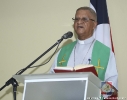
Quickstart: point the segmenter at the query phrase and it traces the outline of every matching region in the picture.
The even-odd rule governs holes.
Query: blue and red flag
[[[114,49],[112,39],[111,30],[109,20],[107,6],[106,0],[90,0],[90,7],[96,12],[97,16],[97,24],[98,22],[97,27],[94,32],[94,36],[96,39],[110,48],[111,48],[111,49],[114,53]],[[117,95],[113,95],[109,97],[117,98]],[[104,100],[108,100],[110,99],[106,99]],[[116,100],[118,99],[114,99],[112,100]]]
[[[101,42],[112,49],[113,53],[114,51],[114,49],[112,39],[111,31],[109,21],[108,12],[107,7],[106,0],[90,0],[90,6],[93,10],[94,8],[94,10],[97,14],[97,20],[98,24],[96,30],[94,32],[94,37]]]

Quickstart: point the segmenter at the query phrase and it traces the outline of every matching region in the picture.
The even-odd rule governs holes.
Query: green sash
[[[96,40],[93,48],[92,55],[91,64],[93,64],[96,69],[96,70],[98,73],[99,80],[100,78],[103,82],[104,80],[105,74],[107,67],[107,66],[109,59],[110,52],[110,48],[109,48],[103,44]],[[57,66],[66,67],[71,53],[74,47],[77,42],[78,41],[75,41],[63,47],[60,52],[58,56],[57,62]]]

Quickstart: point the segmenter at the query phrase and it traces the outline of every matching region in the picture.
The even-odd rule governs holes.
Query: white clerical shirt
[[[88,64],[90,63],[89,60],[90,58],[91,60],[93,46],[95,42],[95,40],[93,36],[89,38],[88,39],[82,40],[77,39],[77,43],[74,48],[70,56],[67,66],[72,67],[77,66],[75,65]],[[118,75],[116,65],[115,56],[114,58],[114,54],[110,49],[110,55],[108,64],[107,69],[105,75],[105,81],[110,81],[112,82],[114,87],[118,90]],[[50,72],[54,72],[53,70],[56,65],[57,67],[57,58],[60,51],[59,51],[56,56],[55,60],[51,68]]]

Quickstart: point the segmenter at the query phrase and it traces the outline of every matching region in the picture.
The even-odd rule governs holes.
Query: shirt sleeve
[[[113,83],[112,84],[118,91],[118,74],[116,64],[114,53],[111,51],[110,50],[110,54],[109,61],[107,67],[107,69],[105,75],[105,81],[109,81]]]

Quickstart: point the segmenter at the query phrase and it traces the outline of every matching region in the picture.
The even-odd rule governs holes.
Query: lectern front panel
[[[26,83],[26,89],[25,93],[24,100],[82,100],[84,99],[84,95],[86,84],[86,80],[74,80],[68,79],[70,80],[56,81],[49,81],[29,82]]]

